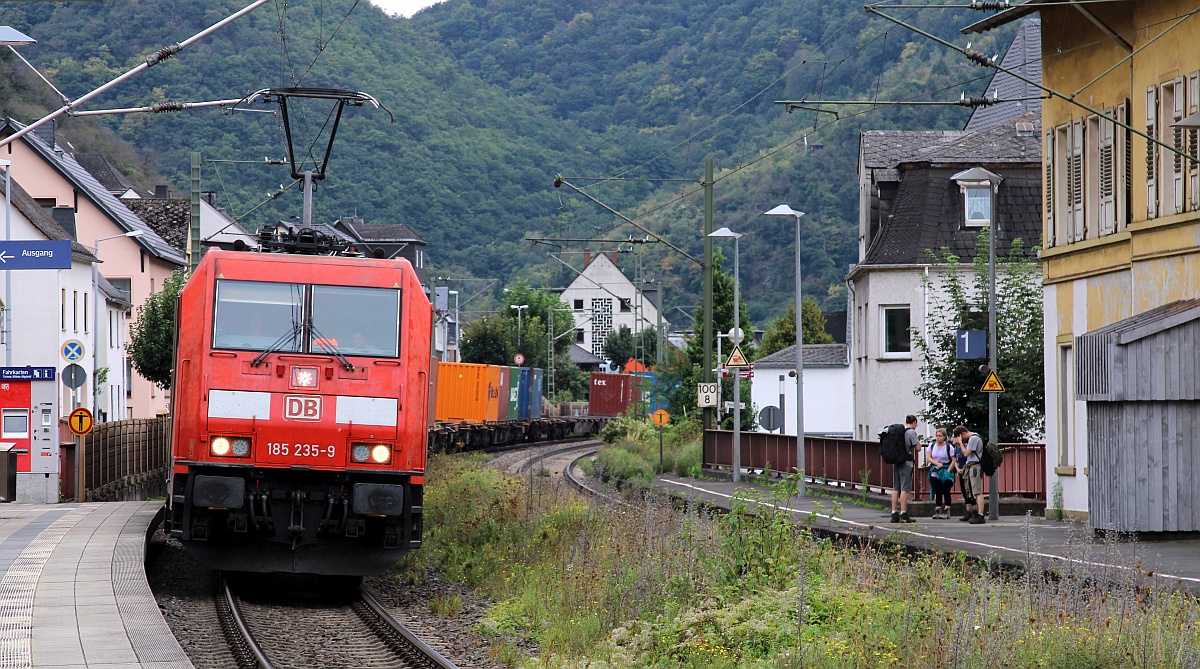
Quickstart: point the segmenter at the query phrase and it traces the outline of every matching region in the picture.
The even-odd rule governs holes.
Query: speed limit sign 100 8
[[[718,385],[715,383],[698,383],[698,397],[697,404],[699,408],[714,408],[718,406]]]

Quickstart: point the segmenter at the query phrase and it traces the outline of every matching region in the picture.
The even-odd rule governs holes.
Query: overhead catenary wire
[[[6,138],[0,140],[0,147],[4,146],[65,114],[73,108],[120,84],[147,69],[169,58],[195,42],[207,36],[261,6],[270,0],[255,0],[251,4],[181,42],[160,49],[149,56],[140,64],[84,95],[64,105],[57,110],[26,126]]]

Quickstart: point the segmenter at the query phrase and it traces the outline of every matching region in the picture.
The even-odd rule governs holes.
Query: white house
[[[124,419],[128,414],[127,406],[129,382],[132,369],[125,355],[126,331],[126,318],[132,307],[128,294],[114,286],[102,276],[98,276],[98,289],[104,303],[97,325],[97,354],[96,369],[103,372],[103,379],[97,379],[98,384],[95,411],[95,422]]]
[[[592,258],[585,256],[585,268],[561,293],[561,299],[572,309],[576,327],[576,343],[594,355],[603,358],[603,346],[608,333],[624,325],[635,333],[658,325],[657,288],[639,288],[615,265],[615,257],[600,253]],[[664,318],[662,325],[664,332],[669,329],[669,324]]]
[[[848,344],[807,344],[803,346],[804,366],[804,434],[837,437],[850,437],[854,432],[853,379],[850,363],[850,350]],[[796,414],[795,345],[754,361],[754,375],[751,381],[751,398],[756,411],[768,406],[782,408],[784,421],[782,433],[795,435],[796,431]],[[760,426],[759,431],[766,431]]]

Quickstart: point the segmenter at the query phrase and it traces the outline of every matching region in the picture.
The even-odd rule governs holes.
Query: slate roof
[[[131,190],[138,191],[137,186],[131,181],[105,157],[98,153],[90,153],[78,152],[74,154],[75,160],[109,191],[113,193],[121,194]]]
[[[601,364],[603,360],[577,344],[572,344],[569,353],[571,362],[577,365],[596,365]]]
[[[816,368],[848,367],[850,363],[849,356],[849,346],[845,344],[806,344],[803,348],[804,366]],[[795,345],[793,345],[757,360],[753,363],[756,368],[782,368],[791,369],[795,367],[796,361]]]
[[[186,257],[165,240],[113,195],[72,156],[56,146],[51,147],[36,133],[25,134],[21,139],[78,189],[79,193],[88,198],[124,231],[141,230],[143,234],[132,239],[152,255],[165,261],[181,266],[186,264]],[[5,118],[0,125],[0,136],[8,136],[26,126],[10,118]]]
[[[1040,105],[1037,110],[1019,118],[980,130],[944,131],[862,131],[860,135],[860,153],[863,165],[867,169],[895,168],[905,164],[951,164],[966,165],[1010,163],[1041,163]],[[1033,132],[1025,134],[1016,132],[1016,122],[1033,123]]]
[[[920,168],[906,171],[898,189],[891,212],[880,228],[860,265],[928,264],[927,249],[939,250],[945,247],[964,262],[968,262],[975,257],[976,238],[980,228],[962,226],[962,197],[958,185],[950,178],[959,171],[959,167],[944,168]],[[1006,253],[1015,237],[1023,239],[1026,256],[1032,256],[1032,247],[1040,244],[1042,232],[1041,203],[1041,166],[997,170],[1004,179],[999,189],[997,250]]]
[[[71,241],[72,247],[72,258],[86,262],[100,262],[89,249],[73,239],[54,219],[51,214],[35,202],[31,196],[22,188],[18,182],[12,179],[13,189],[11,200],[13,206],[22,214],[49,240]],[[4,180],[0,178],[0,198],[4,193]]]
[[[1001,62],[1002,66],[1041,84],[1041,21],[1037,18],[1024,20]],[[1039,100],[1002,103],[994,106],[976,108],[964,128],[968,131],[979,130],[1014,121],[1031,112],[1040,112],[1041,104]],[[1004,71],[997,71],[986,89],[986,95],[990,97],[995,94],[1001,99],[1014,100],[1042,96],[1042,90]]]
[[[115,303],[126,308],[132,307],[131,297],[127,292],[116,287],[99,273],[97,273],[98,285],[101,292],[105,297],[107,302]]]
[[[187,237],[191,222],[191,204],[189,199],[175,198],[124,198],[120,201],[147,224],[174,248],[186,254]]]
[[[403,223],[381,224],[367,224],[360,219],[344,218],[339,221],[348,227],[359,240],[366,242],[415,242],[425,244],[425,240]]]

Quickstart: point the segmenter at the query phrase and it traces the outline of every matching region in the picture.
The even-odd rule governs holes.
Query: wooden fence
[[[892,466],[883,462],[879,455],[878,441],[809,437],[805,437],[806,478],[861,490],[864,485],[869,490],[884,492],[892,488]],[[1046,500],[1045,448],[1043,444],[1000,444],[1005,459],[997,473],[1000,494],[1004,496],[1020,496]],[[740,439],[742,468],[781,474],[794,471],[796,459],[795,436],[756,432],[742,432]],[[704,467],[709,469],[732,468],[732,432],[711,430],[704,434]],[[930,489],[927,470],[918,470],[915,492],[919,499],[928,496]],[[985,476],[985,489],[990,480]]]
[[[170,463],[170,417],[165,415],[150,419],[131,419],[98,424],[86,439],[84,449],[85,466],[84,485],[84,499],[88,501],[125,501],[142,500],[166,494],[166,480]]]

